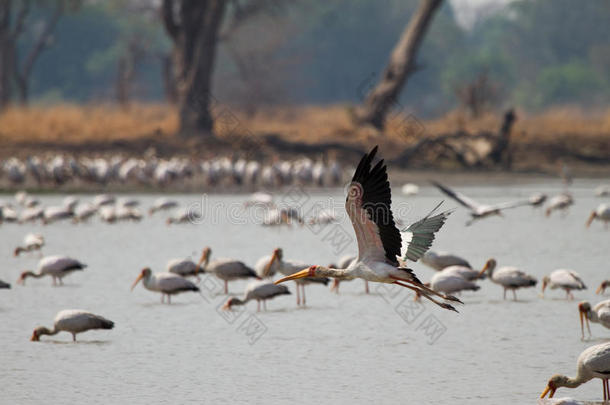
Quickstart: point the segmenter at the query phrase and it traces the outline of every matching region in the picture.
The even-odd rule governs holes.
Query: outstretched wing
[[[372,162],[377,151],[377,145],[371,152],[363,156],[355,172],[348,190],[346,201],[346,210],[352,223],[357,239],[360,259],[365,257],[381,261],[385,260],[391,264],[398,265],[397,258],[401,253],[402,243],[400,233],[395,224],[391,210],[391,192],[385,165],[381,159],[372,169]]]
[[[531,205],[531,203],[528,198],[528,200],[520,200],[490,205],[490,209],[496,209],[501,210],[519,207],[520,206]]]
[[[406,245],[406,249],[401,252],[403,260],[417,261],[431,246],[435,238],[435,233],[439,231],[444,224],[447,218],[454,210],[445,211],[439,214],[432,216],[443,202],[441,202],[424,218],[412,224],[401,232],[403,241]]]
[[[455,200],[463,206],[472,210],[476,210],[481,204],[470,198],[460,193],[456,192],[441,184],[432,180],[432,184],[441,190],[445,194],[449,197]]]

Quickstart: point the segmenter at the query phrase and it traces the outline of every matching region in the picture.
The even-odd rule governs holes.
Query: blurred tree
[[[418,11],[414,14],[393,51],[380,83],[368,94],[364,103],[357,111],[357,120],[361,123],[370,124],[379,129],[383,128],[386,115],[395,104],[398,96],[406,82],[408,77],[416,68],[416,56],[421,43],[434,14],[437,9],[441,4],[443,0],[421,0]]]
[[[174,44],[174,65],[178,99],[180,122],[180,134],[184,136],[205,135],[212,136],[213,120],[210,109],[211,101],[211,82],[219,33],[226,7],[226,0],[208,0],[204,1],[190,0],[164,0],[161,9],[164,25],[167,32]]]

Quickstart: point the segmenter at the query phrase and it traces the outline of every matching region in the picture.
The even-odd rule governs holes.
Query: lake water
[[[288,284],[293,294],[268,301],[268,311],[257,313],[254,301],[244,311],[222,312],[217,308],[225,302],[220,283],[212,278],[201,281],[202,296],[190,293],[173,298],[172,305],[161,305],[159,296],[139,286],[131,293],[129,287],[144,265],[161,272],[169,258],[188,256],[198,257],[203,246],[212,246],[212,257],[236,257],[251,265],[280,245],[286,257],[326,265],[345,253],[355,252],[356,246],[346,217],[337,226],[265,228],[257,224],[259,216],[242,211],[243,195],[176,196],[184,205],[200,202],[205,205],[203,223],[166,226],[163,213],[138,223],[105,224],[95,220],[88,224],[58,223],[46,226],[6,224],[0,225],[0,279],[13,283],[12,290],[0,290],[1,404],[68,403],[305,403],[514,404],[534,404],[553,373],[575,375],[577,355],[586,347],[610,338],[610,331],[592,323],[593,340],[581,341],[577,307],[578,300],[600,301],[593,291],[602,280],[610,277],[610,233],[598,222],[587,230],[584,225],[590,211],[604,200],[592,196],[598,181],[579,180],[573,190],[576,202],[564,219],[556,213],[546,219],[541,211],[526,207],[508,210],[504,218],[490,218],[465,228],[466,210],[458,207],[436,239],[433,249],[461,254],[479,269],[490,256],[497,259],[499,266],[516,265],[539,278],[557,268],[572,268],[580,273],[590,288],[566,302],[562,291],[547,291],[545,300],[539,297],[540,283],[537,288],[518,291],[518,302],[502,300],[502,288],[485,280],[480,291],[463,295],[459,315],[428,304],[413,306],[409,291],[372,284],[371,295],[365,295],[362,281],[343,282],[339,296],[322,286],[307,286],[307,308],[296,308],[294,284]],[[42,232],[47,241],[44,254],[68,254],[88,264],[86,271],[68,276],[63,287],[52,287],[50,278],[28,279],[25,287],[13,284],[22,270],[36,267],[37,253],[15,258],[10,253],[28,231]],[[34,326],[50,326],[57,311],[72,308],[86,309],[115,321],[113,331],[93,331],[79,335],[75,345],[67,333],[43,337],[39,343],[28,342]],[[559,184],[544,185],[533,183],[499,187],[461,187],[461,191],[476,199],[491,203],[525,197],[537,191],[555,194],[561,191]],[[395,212],[408,223],[427,213],[443,197],[434,189],[424,187],[416,198],[394,195]],[[601,384],[597,379],[574,390],[559,389],[556,396],[601,401]],[[302,202],[305,210],[330,201],[327,193],[291,191],[276,198]],[[422,280],[428,280],[434,271],[418,263],[410,265]],[[230,283],[230,292],[241,295],[247,282]],[[344,200],[342,190],[333,190],[332,199],[340,209]],[[58,204],[64,196],[42,196],[43,204]],[[138,196],[146,209],[157,195]],[[445,201],[444,208],[456,207],[455,202]]]

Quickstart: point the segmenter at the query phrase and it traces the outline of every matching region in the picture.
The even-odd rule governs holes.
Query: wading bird
[[[248,285],[244,293],[244,298],[231,297],[224,305],[222,309],[227,310],[236,305],[245,305],[249,300],[257,300],[257,312],[260,312],[260,304],[262,300],[264,310],[266,310],[266,301],[280,295],[289,295],[291,294],[287,287],[282,285],[276,285],[271,282],[253,282]]]
[[[434,291],[450,294],[458,293],[462,291],[476,291],[481,288],[474,282],[464,278],[458,274],[451,272],[446,272],[444,270],[434,274],[430,280],[429,285]],[[419,298],[418,293],[415,297]]]
[[[43,326],[35,328],[30,339],[32,341],[39,341],[41,335],[54,335],[62,331],[68,332],[72,334],[73,341],[76,342],[76,334],[95,329],[111,329],[115,326],[113,322],[101,316],[82,310],[61,310],[56,316],[54,320],[54,327],[50,330]]]
[[[46,256],[41,259],[38,264],[37,273],[30,271],[23,271],[16,283],[24,285],[27,277],[38,278],[46,276],[51,276],[53,285],[55,285],[58,280],[60,285],[63,285],[62,278],[75,271],[82,270],[88,266],[75,259],[65,256],[56,255],[54,256]]]
[[[591,334],[589,322],[598,323],[607,328],[610,329],[610,300],[605,300],[598,303],[592,308],[589,302],[585,301],[578,304],[582,337],[584,340],[584,328],[583,321],[586,321],[587,328],[590,336]]]
[[[506,299],[506,290],[512,290],[514,299],[516,302],[516,290],[520,288],[534,287],[537,283],[537,279],[535,277],[528,275],[516,267],[508,266],[502,267],[496,270],[495,271],[496,263],[495,259],[490,259],[490,265],[485,267],[479,274],[481,276],[486,272],[488,272],[490,280],[495,283],[502,286],[504,290],[503,298]]]
[[[15,248],[14,253],[15,257],[19,256],[22,252],[29,252],[37,250],[41,250],[45,243],[44,237],[42,235],[38,234],[29,233],[24,237],[23,241],[23,245]]]
[[[445,274],[450,274],[459,276],[467,280],[472,281],[478,279],[484,278],[486,271],[496,264],[494,259],[489,259],[481,270],[475,270],[471,268],[465,266],[461,266],[457,265],[445,267],[441,272]]]
[[[166,266],[166,271],[172,273],[177,274],[183,277],[191,276],[195,276],[199,281],[200,279],[198,273],[204,271],[201,265],[205,260],[205,253],[202,253],[201,257],[197,263],[190,259],[173,259],[169,260]]]
[[[466,260],[456,255],[444,252],[439,252],[427,251],[421,258],[421,263],[422,263],[436,270],[442,270],[447,267],[452,266],[460,266],[464,267],[471,268],[470,263]]]
[[[293,260],[287,260],[283,259],[283,250],[280,248],[276,248],[263,271],[263,277],[269,277],[272,272],[275,273],[276,271],[284,275],[290,275],[308,266],[308,265],[302,262]],[[297,292],[296,296],[297,306],[306,304],[305,285],[310,284],[319,284],[328,285],[329,279],[325,277],[318,278],[312,277],[303,277],[295,281]]]
[[[596,290],[596,294],[603,294],[605,293],[605,289],[610,286],[610,280],[604,280],[599,286]]]
[[[376,146],[371,152],[363,156],[354,174],[348,190],[345,207],[354,229],[358,245],[358,258],[349,265],[347,269],[334,269],[323,266],[314,265],[276,281],[278,283],[310,277],[328,277],[348,280],[359,278],[369,281],[396,284],[413,290],[445,309],[455,310],[450,304],[437,300],[432,296],[438,296],[445,300],[460,302],[457,298],[436,292],[423,285],[411,269],[399,265],[398,258],[401,254],[402,242],[400,233],[394,222],[391,206],[391,191],[385,166],[382,159],[372,168],[372,162],[377,151]],[[418,238],[413,238],[412,244]]]
[[[550,199],[545,212],[545,216],[549,217],[553,211],[560,210],[562,211],[562,215],[565,216],[566,211],[574,202],[573,198],[571,194],[567,192],[560,194],[551,198]]]
[[[178,206],[178,204],[176,201],[167,199],[162,197],[154,201],[153,205],[149,208],[149,212],[148,210],[149,215],[152,215],[157,212],[161,211],[165,211],[174,208]]]
[[[224,281],[224,294],[228,294],[228,282],[239,279],[252,278],[261,279],[253,270],[242,262],[237,260],[222,258],[211,261],[210,262],[211,250],[208,246],[203,251],[202,257],[200,261],[203,265],[199,267],[206,273],[212,274]]]
[[[606,342],[586,349],[579,355],[577,362],[577,373],[576,377],[570,377],[563,375],[556,374],[551,377],[540,397],[543,398],[550,392],[549,398],[552,398],[556,390],[561,387],[571,388],[575,388],[588,381],[594,378],[598,378],[602,380],[604,402],[610,399],[610,392],[608,382],[610,375],[610,343]]]
[[[167,303],[171,305],[171,296],[181,293],[190,291],[199,292],[199,288],[192,282],[176,274],[164,272],[164,273],[153,273],[149,267],[143,269],[132,285],[130,290],[133,290],[140,280],[142,280],[145,288],[150,291],[159,292],[161,293],[161,303],[164,303],[165,296],[167,296]]]
[[[519,207],[519,206],[530,205],[529,200],[522,200],[489,205],[481,204],[462,194],[454,191],[443,185],[437,182],[432,182],[439,190],[465,207],[470,210],[471,219],[466,224],[467,226],[472,224],[476,220],[495,215],[502,216],[502,210]]]
[[[589,227],[594,219],[596,219],[604,223],[605,228],[608,229],[608,224],[610,221],[610,205],[605,204],[601,204],[593,211],[592,211],[586,223],[586,226]]]
[[[542,296],[547,286],[551,289],[563,289],[566,293],[566,299],[573,299],[574,297],[571,291],[574,290],[582,290],[587,289],[579,274],[572,270],[564,269],[558,269],[545,276],[542,280]]]

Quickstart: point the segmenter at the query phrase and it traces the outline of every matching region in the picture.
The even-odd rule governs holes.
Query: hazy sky
[[[502,8],[507,4],[515,0],[449,0],[455,11],[456,19],[460,25],[466,28],[470,28],[477,19],[485,17],[496,12]]]

